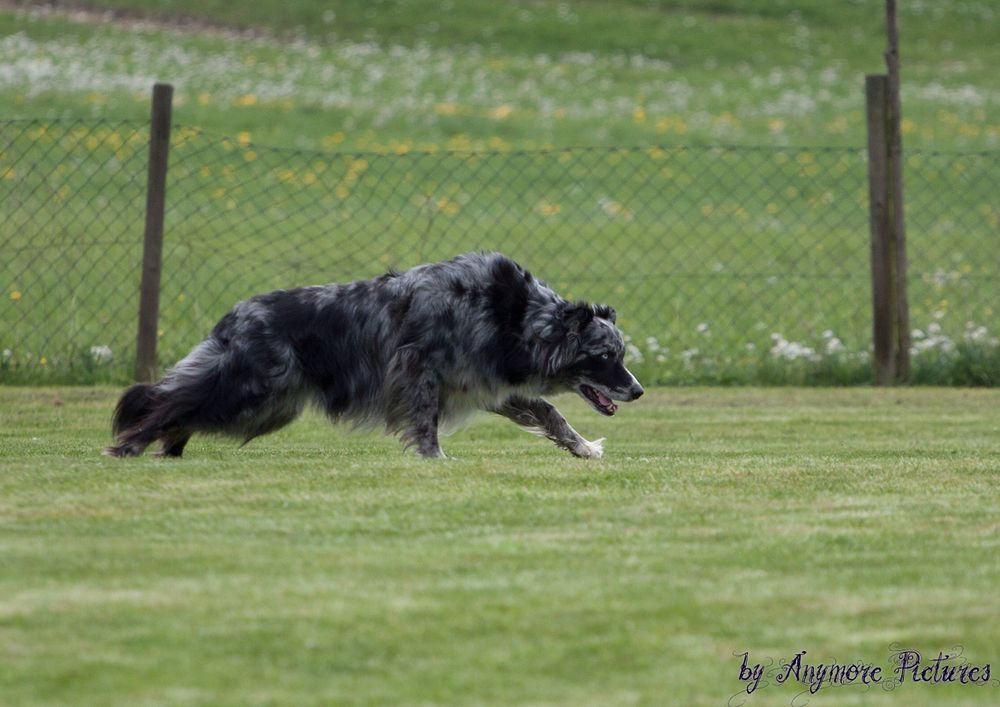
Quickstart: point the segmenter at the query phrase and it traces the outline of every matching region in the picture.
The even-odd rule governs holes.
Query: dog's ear
[[[594,316],[610,321],[612,323],[616,323],[616,311],[612,306],[601,304],[593,304]]]
[[[551,375],[571,364],[576,358],[580,350],[581,332],[594,318],[593,308],[587,303],[563,303],[554,303],[539,315],[534,326],[537,344],[535,350],[540,362],[540,367],[546,375]]]
[[[567,331],[571,334],[577,334],[585,328],[594,318],[594,311],[592,307],[585,303],[574,303],[566,308],[562,314],[562,320]]]
[[[536,351],[545,375],[551,375],[571,364],[576,358],[580,348],[581,332],[593,319],[594,315],[591,306],[585,303],[571,303],[561,302],[550,306],[538,319],[535,329],[538,343]]]

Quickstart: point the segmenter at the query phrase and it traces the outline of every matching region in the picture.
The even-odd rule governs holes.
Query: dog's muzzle
[[[595,410],[607,416],[612,416],[618,411],[618,405],[613,401],[630,402],[636,400],[644,394],[644,389],[637,382],[624,393],[610,392],[606,393],[589,384],[581,384],[578,389],[581,396],[590,403]]]

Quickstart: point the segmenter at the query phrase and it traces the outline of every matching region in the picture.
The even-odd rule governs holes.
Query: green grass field
[[[605,420],[573,398],[559,404],[584,435],[609,437],[603,461],[580,462],[501,420],[484,417],[444,442],[449,461],[419,461],[380,436],[347,435],[314,416],[241,449],[226,441],[196,437],[183,461],[102,458],[115,391],[98,388],[5,389],[0,389],[0,688],[4,704],[76,704],[721,705],[740,690],[738,653],[784,660],[803,649],[813,661],[861,661],[887,666],[891,643],[933,655],[960,643],[971,663],[996,662],[1000,655],[997,468],[1000,461],[999,393],[973,390],[657,390]],[[906,685],[891,692],[845,687],[822,691],[809,702],[818,705],[996,705],[999,687]],[[771,684],[746,704],[789,704],[799,689]]]
[[[857,383],[870,379],[863,74],[883,71],[882,0],[589,0],[585,2],[450,0],[255,0],[79,0],[53,9],[34,3],[0,3],[0,396],[0,705],[739,705],[741,652],[753,660],[865,661],[889,669],[892,649],[916,648],[929,659],[960,644],[971,663],[999,662],[1000,391],[937,389],[656,389],[607,420],[571,397],[558,405],[587,438],[608,437],[604,460],[582,463],[502,420],[484,416],[443,443],[448,461],[419,461],[382,436],[350,435],[314,415],[243,448],[224,440],[196,437],[183,461],[102,458],[117,388],[12,387],[4,383],[125,382],[132,370],[150,85],[160,79],[176,88],[160,328],[161,363],[169,365],[198,341],[236,299],[267,289],[362,277],[483,246],[509,252],[569,297],[611,302],[631,340],[630,361],[644,383]],[[995,385],[1000,374],[1000,302],[995,295],[1000,84],[995,2],[985,0],[900,2],[912,325],[920,330],[914,382]],[[990,705],[1000,703],[1000,685],[838,687],[808,698],[810,705]],[[773,678],[746,705],[805,705],[804,687],[774,685]]]

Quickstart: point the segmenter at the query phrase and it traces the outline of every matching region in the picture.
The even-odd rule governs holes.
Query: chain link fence
[[[871,331],[867,176],[864,149],[688,146],[477,152],[341,153],[283,149],[253,144],[245,134],[228,138],[181,126],[173,131],[169,166],[159,333],[160,363],[168,365],[186,353],[238,299],[270,289],[363,278],[476,249],[499,250],[517,259],[567,297],[612,303],[647,378],[661,382],[763,380],[781,366],[851,360],[855,380],[867,380]],[[148,124],[98,121],[0,122],[0,380],[127,380],[133,365],[145,197]],[[934,337],[990,337],[999,325],[996,281],[1000,272],[1000,153],[959,154],[909,151],[905,166],[912,325],[920,330],[915,347]]]

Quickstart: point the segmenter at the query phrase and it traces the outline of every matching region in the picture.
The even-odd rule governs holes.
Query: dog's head
[[[617,407],[614,401],[628,402],[636,400],[644,393],[644,389],[624,364],[625,345],[622,333],[615,325],[616,314],[614,309],[605,305],[567,304],[558,309],[552,329],[559,335],[549,358],[550,375],[557,388],[578,392],[597,412],[610,416],[615,414]]]

